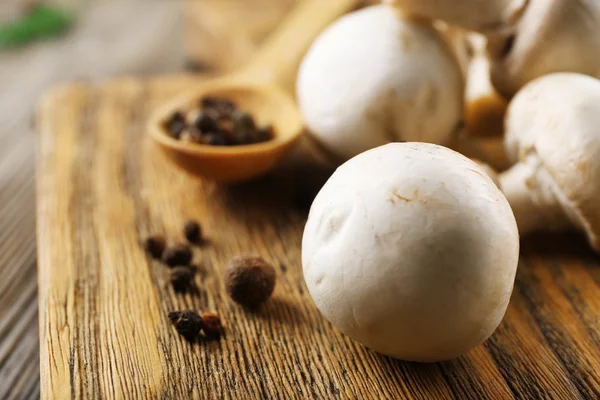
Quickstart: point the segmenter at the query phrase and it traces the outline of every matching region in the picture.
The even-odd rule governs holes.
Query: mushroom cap
[[[491,60],[491,81],[500,93],[509,98],[530,81],[542,76],[557,72],[575,72],[595,76],[600,75],[600,38],[600,1],[546,0],[530,0],[523,14],[514,27],[513,37],[509,36],[504,40],[492,40],[488,46]]]
[[[545,192],[534,194],[538,197],[552,197],[552,200],[559,203],[562,210],[572,223],[585,231],[591,244],[596,250],[600,250],[600,167],[600,80],[585,75],[573,73],[556,73],[538,79],[525,86],[510,103],[507,114],[505,144],[507,155],[515,162],[532,163],[538,173],[529,179],[529,185],[533,193],[538,187]]]
[[[309,129],[324,147],[339,159],[346,160],[366,150],[394,141],[421,141],[443,144],[451,142],[456,127],[462,117],[464,82],[458,62],[440,34],[427,22],[407,19],[391,6],[379,5],[366,8],[343,17],[321,34],[307,54],[300,67],[297,84],[299,106]]]
[[[326,318],[342,331],[375,351],[404,360],[430,362],[454,358],[485,341],[500,323],[506,310],[513,287],[519,255],[519,241],[517,227],[511,208],[503,195],[488,176],[472,161],[458,153],[441,146],[423,143],[393,143],[365,152],[340,166],[317,196],[311,208],[302,243],[302,258],[305,281],[315,303]]]

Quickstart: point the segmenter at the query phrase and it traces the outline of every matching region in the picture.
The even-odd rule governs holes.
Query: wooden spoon
[[[284,155],[300,137],[304,129],[302,117],[290,92],[283,89],[292,87],[300,61],[317,35],[336,19],[359,5],[361,0],[305,0],[285,19],[280,30],[271,36],[246,67],[235,73],[205,83],[167,104],[152,116],[150,123],[150,135],[171,160],[186,171],[209,180],[227,182],[243,181],[260,176],[274,168]],[[250,113],[260,125],[272,124],[275,132],[275,138],[267,142],[257,144],[233,146],[215,146],[183,142],[169,136],[165,128],[165,123],[175,111],[187,111],[198,108],[200,99],[206,96],[223,97],[234,101],[239,108]]]

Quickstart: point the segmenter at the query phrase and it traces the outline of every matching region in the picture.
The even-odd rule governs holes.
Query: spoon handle
[[[282,22],[280,26],[264,43],[240,74],[242,78],[251,82],[277,84],[293,92],[294,83],[297,70],[302,58],[316,37],[330,24],[338,18],[361,4],[361,0],[304,0],[292,10],[290,14]]]

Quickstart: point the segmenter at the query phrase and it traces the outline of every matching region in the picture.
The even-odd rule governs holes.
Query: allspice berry
[[[189,247],[182,244],[178,244],[174,246],[166,249],[163,255],[163,260],[167,265],[172,267],[177,266],[187,266],[191,263],[192,257],[192,253]]]
[[[255,308],[268,300],[273,292],[276,280],[276,275],[274,267],[268,263],[263,258],[256,256],[239,256],[232,259],[228,265],[225,272],[225,282],[227,292],[234,301],[248,308]]]
[[[203,312],[201,316],[203,323],[203,331],[207,338],[212,339],[218,339],[221,335],[223,328],[221,321],[220,316],[214,313],[210,312]]]
[[[202,238],[202,230],[200,226],[195,220],[190,220],[185,223],[184,228],[184,234],[187,240],[191,243],[197,244],[201,242]]]
[[[189,341],[193,341],[198,335],[203,326],[203,322],[201,317],[195,312],[190,310],[184,311],[176,311],[168,313],[168,317],[180,335],[181,335]]]
[[[147,253],[152,257],[159,260],[162,256],[166,246],[166,241],[163,235],[153,235],[149,237],[144,241],[144,247]]]

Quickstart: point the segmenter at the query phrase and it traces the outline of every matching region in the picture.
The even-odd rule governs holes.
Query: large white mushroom
[[[366,150],[394,141],[419,141],[446,144],[453,140],[453,134],[462,118],[464,80],[455,56],[439,33],[427,21],[408,19],[391,6],[379,5],[360,10],[345,16],[332,25],[317,39],[301,64],[297,84],[297,92],[299,105],[309,129],[322,145],[341,160],[346,160]]]
[[[458,153],[441,146],[423,143],[392,143],[363,153],[340,166],[317,196],[311,208],[302,243],[302,260],[305,280],[314,302],[327,319],[343,332],[376,351],[403,360],[430,362],[454,358],[485,341],[494,331],[503,317],[513,288],[519,253],[517,226],[508,202],[489,177],[472,161]]]
[[[544,75],[556,72],[576,72],[598,77],[600,72],[600,1],[591,0],[396,0],[386,0],[407,12],[419,16],[442,20],[486,34],[488,39],[488,54],[491,64],[491,79],[496,89],[506,97],[510,97],[529,82]]]
[[[507,116],[505,144],[507,156],[516,164],[507,171],[499,176],[500,185],[513,209],[522,235],[537,229],[562,229],[573,227],[585,232],[592,247],[600,252],[600,80],[579,74],[569,73],[557,73],[540,78],[529,84],[518,93],[509,105]]]

